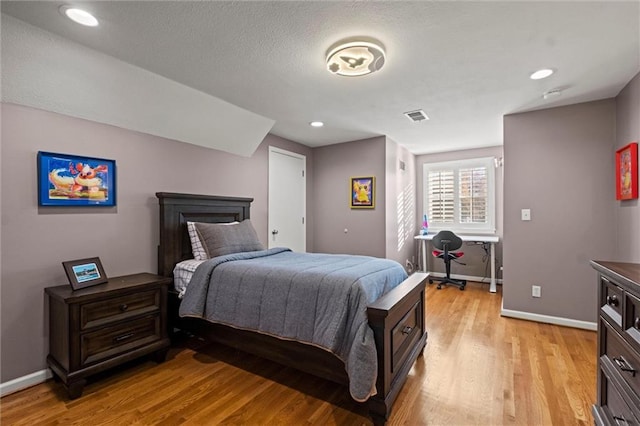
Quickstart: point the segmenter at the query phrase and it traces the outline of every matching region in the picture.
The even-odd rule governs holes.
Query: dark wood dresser
[[[599,299],[598,337],[598,402],[592,409],[596,425],[640,425],[640,264],[600,261],[591,261],[592,267],[598,271]]]
[[[49,298],[49,326],[50,352],[46,360],[53,373],[63,381],[71,399],[81,397],[86,381],[86,377],[147,354],[154,353],[157,362],[163,362],[170,343],[167,332],[167,290],[172,279],[147,273],[110,278],[109,282],[75,291],[68,284],[44,289]]]

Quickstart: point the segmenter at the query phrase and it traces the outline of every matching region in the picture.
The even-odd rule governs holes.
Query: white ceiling
[[[208,94],[274,121],[271,133],[312,147],[385,135],[417,154],[502,145],[502,117],[506,114],[613,97],[640,71],[640,1],[545,1],[462,2],[392,1],[232,1],[134,1],[67,2],[90,11],[101,21],[97,28],[82,27],[64,18],[59,11],[60,1],[1,1],[2,12],[53,33]],[[325,54],[338,40],[362,36],[382,41],[388,58],[382,71],[360,78],[337,77],[326,70]],[[431,120],[419,123],[410,122],[402,113],[423,108]],[[539,68],[553,68],[557,72],[547,80],[533,81],[527,76]],[[562,96],[544,101],[543,92],[562,88]],[[310,128],[309,121],[324,120],[324,128]]]

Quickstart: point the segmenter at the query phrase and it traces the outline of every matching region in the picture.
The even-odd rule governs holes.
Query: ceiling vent
[[[424,120],[428,120],[429,118],[423,110],[414,110],[416,111],[405,112],[404,115],[412,121],[415,122],[420,122]]]

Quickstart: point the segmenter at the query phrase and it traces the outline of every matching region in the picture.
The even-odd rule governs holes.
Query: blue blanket
[[[274,248],[267,250],[238,253],[213,258],[199,266],[188,286],[180,307],[180,315],[201,318],[239,328],[256,331],[284,339],[293,340],[317,346],[333,353],[345,363],[351,396],[359,402],[374,394],[377,375],[377,358],[373,333],[368,324],[366,306],[408,278],[404,268],[395,261],[364,256],[300,253],[296,253],[284,248]]]

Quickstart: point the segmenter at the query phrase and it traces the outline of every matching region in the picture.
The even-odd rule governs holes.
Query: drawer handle
[[[616,357],[613,358],[613,359],[620,369],[623,371],[632,373],[632,376],[635,377],[636,371],[626,360],[621,354],[620,356]]]
[[[134,336],[135,333],[131,332],[133,333],[129,333],[113,338],[114,342],[120,342],[128,339]]]
[[[413,328],[409,326],[405,326],[401,331],[401,333],[406,335],[410,334],[413,329]]]
[[[611,295],[613,296],[607,296],[607,298],[606,300],[608,305],[616,306],[616,308],[619,304],[619,301],[616,295]]]
[[[640,317],[636,317],[634,321],[634,328],[637,328],[635,329],[640,330]]]
[[[629,424],[629,422],[622,416],[613,416],[613,418],[618,426],[619,425],[622,423],[627,424]]]
[[[123,313],[124,312],[128,310],[128,306],[127,304],[124,304],[120,305],[120,309]]]

